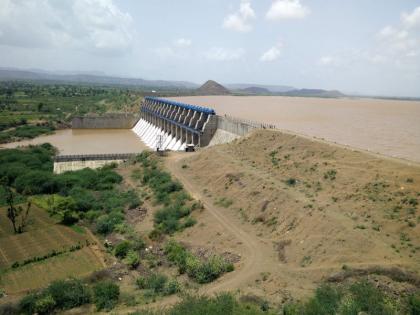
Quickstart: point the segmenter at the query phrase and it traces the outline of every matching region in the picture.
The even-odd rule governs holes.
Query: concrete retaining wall
[[[273,129],[277,128],[273,125],[250,121],[245,120],[225,115],[226,116],[217,116],[217,129],[214,135],[209,144],[210,145],[222,144],[230,142],[240,137],[245,136],[250,132],[255,129]]]
[[[85,161],[74,161],[58,162],[54,162],[54,173],[59,174],[68,171],[73,171],[80,170],[86,168],[96,169],[112,163],[116,163],[118,164],[123,162],[126,160],[89,160]]]
[[[133,128],[139,119],[139,114],[123,113],[116,113],[114,114],[106,114],[102,116],[92,116],[74,117],[72,121],[72,128],[75,129],[129,129]]]
[[[214,135],[209,144],[209,146],[213,146],[214,145],[228,143],[238,138],[240,138],[240,136],[230,132],[226,131],[222,129],[217,129]]]
[[[238,119],[225,116],[216,116],[218,117],[218,121],[217,128],[239,136],[244,136],[254,129],[258,128]]]

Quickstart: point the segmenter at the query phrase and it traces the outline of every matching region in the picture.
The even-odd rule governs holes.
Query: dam
[[[140,105],[137,113],[127,113],[74,117],[72,121],[72,129],[58,130],[55,134],[38,137],[34,139],[4,145],[5,149],[24,145],[34,145],[48,142],[57,148],[59,152],[54,161],[54,172],[58,173],[81,169],[85,167],[96,168],[111,163],[122,163],[129,157],[140,153],[145,149],[164,151],[181,151],[190,145],[199,148],[226,143],[245,135],[254,129],[274,129],[274,125],[250,121],[225,115],[219,116],[212,108],[188,104],[156,97],[145,97]]]
[[[200,147],[207,146],[210,142],[217,128],[217,117],[215,111],[211,108],[192,105],[170,100],[152,97],[145,97],[140,109],[140,118],[133,130],[149,148],[160,150],[172,150],[177,151],[186,149],[186,145],[192,145]]]

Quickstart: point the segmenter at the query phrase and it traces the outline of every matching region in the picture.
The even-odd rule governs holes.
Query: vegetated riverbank
[[[2,254],[11,260],[1,261],[7,267],[1,278],[1,311],[8,310],[9,314],[31,313],[42,313],[69,309],[83,305],[91,312],[95,310],[109,310],[118,305],[125,307],[145,304],[181,292],[187,291],[201,283],[211,282],[234,269],[233,262],[213,251],[203,256],[187,246],[169,238],[174,234],[193,226],[197,222],[190,215],[192,211],[203,210],[201,204],[190,197],[178,182],[174,181],[169,174],[161,170],[157,159],[145,152],[136,159],[118,169],[111,165],[98,170],[87,169],[55,175],[51,171],[51,160],[54,150],[50,145],[1,151],[2,166],[0,172],[3,183],[0,196],[2,203],[10,204],[9,193],[13,195],[17,207],[27,202],[37,206],[30,211],[31,221],[22,232],[15,235],[7,219],[1,221],[2,242],[13,239],[14,246],[2,247]],[[141,224],[150,208],[154,226],[148,231],[139,231],[136,224]],[[127,185],[116,171],[123,173],[129,169],[128,177],[138,183],[140,190],[133,189],[133,185]],[[102,257],[102,265],[98,268],[85,254]],[[13,301],[28,288],[36,290],[18,302]],[[80,294],[80,298],[66,295],[69,287],[74,287]],[[56,281],[70,277],[83,277],[82,281]],[[117,281],[118,285],[110,286],[109,281]],[[95,232],[100,241],[90,233],[89,229]],[[45,235],[58,235],[53,240]],[[100,290],[107,298],[99,298]],[[2,208],[2,215],[6,216],[6,208]],[[31,244],[30,248],[25,246],[25,242]],[[106,252],[101,246],[105,242]],[[46,289],[37,290],[48,285],[52,281]],[[109,297],[108,292],[115,292]]]
[[[56,129],[68,128],[74,115],[82,116],[89,113],[102,114],[109,112],[137,112],[139,103],[145,93],[140,90],[133,88],[91,86],[85,85],[55,84],[47,84],[19,81],[1,81],[0,86],[0,143],[6,143],[28,139],[32,139],[40,135],[52,133]]]

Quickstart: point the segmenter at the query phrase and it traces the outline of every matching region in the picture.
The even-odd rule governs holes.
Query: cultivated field
[[[0,268],[2,272],[0,282],[2,288],[9,294],[17,293],[44,286],[53,280],[65,278],[72,276],[83,276],[93,271],[98,270],[104,267],[103,258],[98,249],[97,241],[89,231],[79,227],[77,232],[71,228],[56,223],[56,221],[49,217],[45,210],[32,206],[30,217],[30,223],[26,232],[19,234],[13,234],[10,222],[7,218],[5,208],[1,208],[0,217]],[[23,262],[39,257],[50,255],[55,252],[60,254],[26,264]],[[11,268],[14,263],[20,263],[19,267]],[[81,247],[74,250],[75,246]]]

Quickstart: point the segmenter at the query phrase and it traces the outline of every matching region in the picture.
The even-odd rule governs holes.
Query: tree
[[[32,203],[28,200],[25,211],[21,206],[15,206],[14,196],[14,192],[7,185],[3,185],[4,189],[6,193],[6,201],[8,206],[7,211],[7,216],[11,223],[13,227],[14,233],[17,234],[23,233],[28,221],[30,211]]]
[[[37,111],[40,112],[43,110],[44,104],[41,102],[40,101],[37,105]]]

